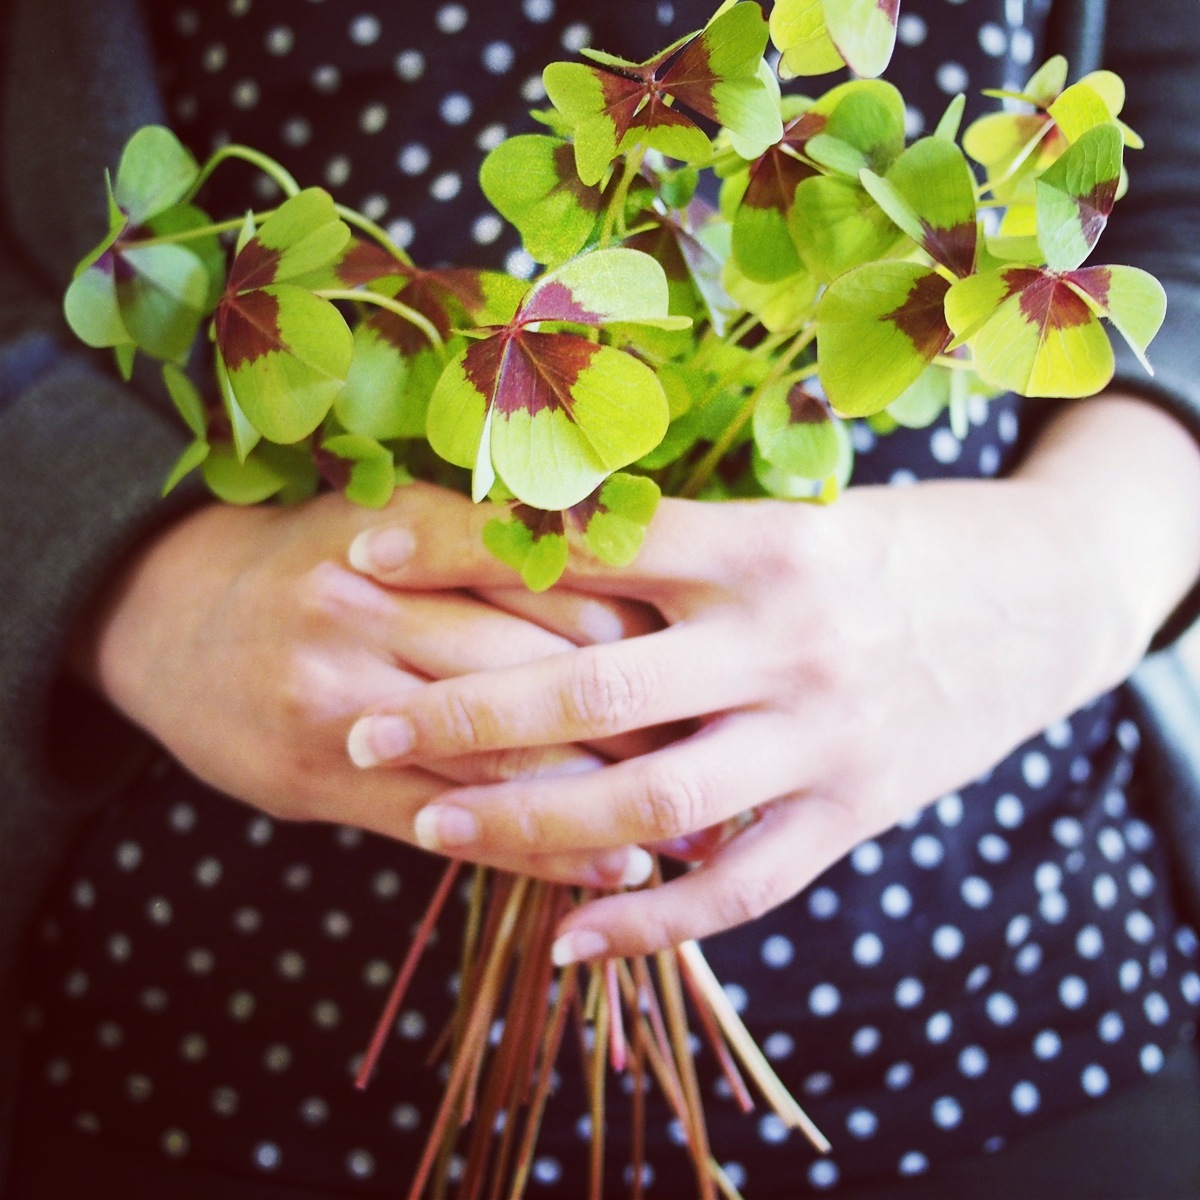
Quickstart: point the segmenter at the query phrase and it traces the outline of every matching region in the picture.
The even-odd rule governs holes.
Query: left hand
[[[715,504],[664,500],[637,563],[623,571],[585,566],[564,581],[572,589],[633,598],[660,610],[668,628],[608,645],[575,650],[525,665],[432,684],[388,711],[410,722],[411,747],[396,763],[512,747],[582,742],[679,720],[701,719],[698,733],[587,775],[452,789],[417,816],[416,835],[430,849],[475,855],[655,844],[741,817],[747,823],[694,870],[659,888],[594,900],[565,918],[555,953],[558,961],[639,954],[732,927],[784,902],[861,841],[993,766],[1020,742],[1126,677],[1196,569],[1197,523],[1183,518],[1177,533],[1146,536],[1145,513],[1130,513],[1129,490],[1114,495],[1109,460],[1125,465],[1144,411],[1160,473],[1176,466],[1189,489],[1200,485],[1196,448],[1168,418],[1133,401],[1107,424],[1087,414],[1013,479],[933,482],[902,489],[854,488],[828,509],[767,501]],[[394,514],[410,536],[406,561],[385,565],[390,531],[356,544],[354,562],[399,587],[493,586],[512,582],[512,574],[483,551],[478,531],[494,513],[463,507],[476,532],[456,544],[480,547],[467,557],[441,554],[440,513],[416,492]],[[1086,450],[1097,485],[1077,460]]]

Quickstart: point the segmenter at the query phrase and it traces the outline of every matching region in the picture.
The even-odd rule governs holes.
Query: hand
[[[188,517],[149,543],[121,573],[75,642],[74,662],[96,687],[204,781],[281,818],[347,823],[412,842],[414,814],[454,781],[470,783],[529,774],[553,775],[598,768],[602,759],[574,747],[493,752],[371,775],[352,768],[343,751],[349,724],[365,708],[392,704],[433,677],[508,666],[574,647],[574,642],[460,593],[396,595],[343,566],[345,547],[358,531],[387,517],[354,507],[339,496],[327,496],[293,509],[241,509],[214,505]],[[478,860],[516,871],[598,888],[645,880],[651,865],[645,851],[615,848],[609,851],[483,855]],[[544,624],[611,637],[642,627],[636,611],[563,594],[544,616]]]
[[[453,789],[419,815],[415,831],[424,845],[458,853],[529,853],[536,847],[564,852],[673,839],[740,816],[747,824],[694,871],[658,889],[597,900],[565,919],[556,951],[558,961],[644,952],[727,928],[784,902],[860,841],[987,769],[1027,737],[1124,678],[1200,562],[1200,526],[1191,518],[1167,520],[1175,501],[1200,497],[1200,457],[1187,436],[1164,415],[1133,401],[1113,401],[1068,415],[1019,477],[1009,480],[932,483],[906,489],[855,488],[828,510],[767,502],[712,505],[665,501],[637,564],[622,573],[592,567],[569,577],[572,588],[629,596],[658,608],[670,624],[663,632],[430,686],[390,710],[407,725],[404,761],[586,740],[691,717],[704,720],[700,732],[642,757],[551,783],[537,779]],[[356,542],[352,560],[392,586],[490,585],[509,577],[483,550],[451,562],[441,550],[446,510],[411,492],[395,512],[400,527]],[[1111,481],[1141,454],[1178,487],[1116,492]],[[491,513],[462,508],[478,531]]]

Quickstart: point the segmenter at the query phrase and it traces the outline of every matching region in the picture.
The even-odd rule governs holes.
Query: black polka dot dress
[[[1119,692],[1044,730],[985,776],[856,849],[789,905],[706,944],[729,995],[777,1070],[835,1145],[820,1158],[768,1112],[743,1117],[706,1049],[697,1051],[714,1152],[749,1200],[778,1200],[922,1174],[954,1158],[989,1152],[1158,1072],[1200,1005],[1196,935],[1179,920],[1137,767],[1139,732]],[[55,1122],[152,1158],[334,1194],[403,1194],[437,1106],[443,1076],[426,1059],[453,1005],[465,895],[451,905],[368,1092],[355,1091],[352,1078],[412,926],[441,874],[438,859],[350,828],[282,825],[206,789],[164,758],[92,826],[47,905],[32,949],[35,995],[28,1013],[26,1101]],[[590,44],[644,56],[707,19],[709,2],[487,0],[418,5],[330,0],[216,0],[153,8],[174,123],[200,153],[233,138],[259,147],[379,221],[421,260],[496,265],[525,276],[536,269],[474,182],[481,157],[508,134],[530,128],[525,110],[542,103],[540,67]],[[910,100],[910,134],[930,125],[956,91],[1019,85],[1035,63],[1044,12],[1023,0],[905,0],[892,77]],[[1000,476],[1013,464],[1022,433],[1021,405],[972,399],[964,423],[879,437],[855,424],[856,482],[906,486],[923,478]],[[578,1058],[567,1047],[541,1141],[529,1194],[578,1200],[589,1128]],[[675,1199],[695,1190],[679,1127],[653,1094],[648,1103],[647,1195]],[[628,1095],[610,1088],[609,1195],[626,1195],[629,1168]],[[210,206],[225,211],[272,198],[233,170]]]

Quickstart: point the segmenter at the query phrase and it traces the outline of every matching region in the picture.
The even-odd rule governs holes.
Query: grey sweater
[[[197,500],[187,488],[164,503],[159,486],[185,439],[146,389],[122,385],[101,362],[74,346],[60,319],[60,299],[74,264],[103,235],[103,175],[134,128],[161,119],[161,101],[136,0],[0,0],[0,597],[0,1075],[0,1127],[3,1131],[15,1062],[20,981],[14,970],[27,922],[82,817],[120,792],[150,749],[142,735],[61,673],[65,644],[72,625],[131,547]],[[1171,309],[1168,325],[1153,348],[1158,374],[1153,382],[1120,350],[1118,381],[1164,404],[1200,437],[1200,7],[1196,0],[1107,0],[1064,0],[1057,0],[1052,35],[1079,74],[1102,60],[1135,81],[1126,117],[1151,147],[1134,162],[1136,186],[1103,246],[1105,261],[1132,262],[1154,272],[1168,287]],[[1138,686],[1151,736],[1147,771],[1186,859],[1190,850],[1200,899],[1200,696],[1168,652],[1139,672]],[[1164,646],[1185,626],[1198,606],[1193,596],[1159,636]]]

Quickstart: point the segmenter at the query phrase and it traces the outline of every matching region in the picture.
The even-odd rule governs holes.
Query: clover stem
[[[618,231],[623,238],[627,233],[624,211],[631,186],[639,171],[645,156],[645,148],[640,147],[625,157],[623,173],[606,214],[600,242],[602,247],[606,247],[611,243],[614,231]]]
[[[784,353],[765,378],[750,392],[740,410],[696,466],[678,494],[681,498],[694,499],[709,481],[723,458],[729,452],[747,423],[752,417],[759,400],[767,389],[785,377],[788,369],[798,355],[803,352],[816,336],[816,329],[814,324],[805,333],[798,337],[792,347]]]
[[[411,256],[401,247],[375,222],[348,206],[338,204],[334,207],[342,220],[366,233],[373,238],[389,253],[404,265],[410,267],[414,265]]]
[[[444,347],[444,340],[438,330],[428,318],[418,311],[398,300],[380,295],[370,291],[358,289],[317,289],[313,294],[328,300],[342,300],[376,305],[389,311],[418,327],[435,348],[440,349]]]
[[[968,358],[959,358],[948,355],[937,355],[933,361],[934,365],[957,371],[969,372],[974,370],[974,362]]]
[[[138,249],[184,242],[217,235],[225,232],[237,230],[244,226],[247,217],[243,216],[237,218],[196,228],[146,239],[139,239],[130,244]],[[273,215],[275,209],[250,214],[256,225]]]
[[[204,166],[184,199],[189,200],[197,194],[203,185],[221,163],[229,159],[238,159],[251,163],[272,179],[289,198],[299,193],[301,189],[294,177],[279,163],[258,151],[246,146],[231,144],[216,151]]]

